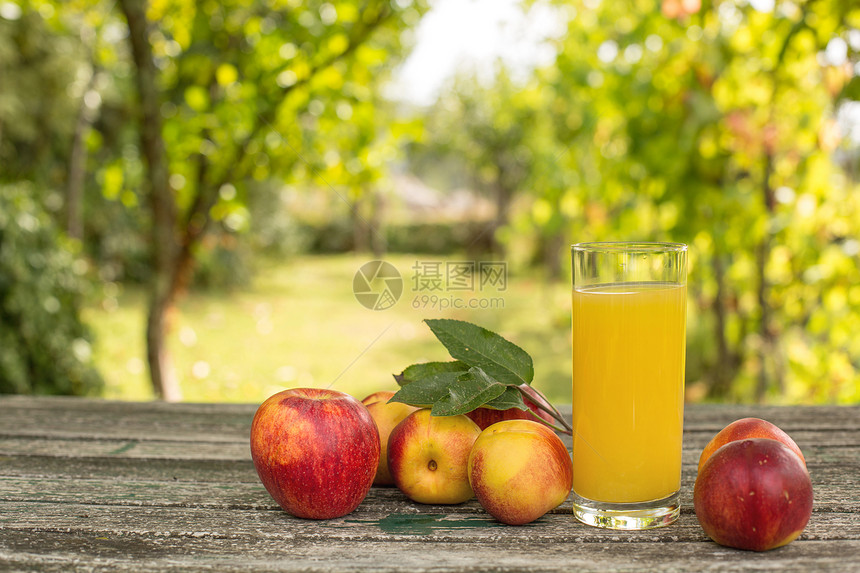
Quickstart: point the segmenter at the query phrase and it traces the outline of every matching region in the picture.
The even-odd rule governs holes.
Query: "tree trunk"
[[[711,261],[717,289],[713,305],[713,310],[715,319],[714,326],[714,332],[717,343],[717,358],[711,378],[711,382],[708,393],[711,398],[725,398],[729,393],[739,365],[736,355],[730,351],[726,335],[726,326],[727,312],[724,262],[720,252],[716,250]]]
[[[149,203],[152,219],[151,237],[152,259],[152,272],[149,284],[149,304],[146,335],[147,359],[152,383],[157,397],[174,402],[181,399],[181,393],[165,342],[168,312],[173,302],[172,282],[176,252],[176,208],[169,182],[168,166],[163,138],[157,84],[157,75],[148,38],[148,25],[145,14],[146,0],[120,0],[120,6],[128,22],[130,43],[136,70],[136,83],[140,104],[140,136],[142,153],[147,168],[149,185]]]
[[[768,386],[768,356],[771,346],[768,325],[770,321],[770,314],[767,300],[768,296],[768,287],[765,269],[769,251],[767,236],[758,246],[756,250],[756,257],[758,280],[757,297],[760,310],[759,335],[760,339],[759,353],[759,367],[754,399],[759,403],[763,402]]]
[[[772,326],[771,311],[769,304],[769,283],[767,279],[766,269],[771,249],[771,231],[767,229],[763,238],[757,249],[757,261],[758,283],[757,296],[761,314],[759,328],[761,343],[759,351],[759,361],[760,365],[758,378],[756,386],[756,400],[761,403],[764,399],[769,385],[769,363],[775,383],[780,392],[784,392],[784,371],[781,354],[777,348],[778,341],[777,336]],[[772,218],[775,208],[774,193],[769,181],[773,170],[773,155],[769,150],[765,155],[765,166],[762,184],[762,195],[768,219]]]
[[[563,230],[559,229],[554,231],[547,237],[543,237],[543,255],[549,278],[556,281],[562,277],[563,269],[562,261],[565,260],[562,252],[564,251],[565,237]]]
[[[180,401],[182,397],[178,379],[166,343],[166,334],[168,330],[167,319],[169,310],[172,304],[169,296],[165,296],[166,292],[150,292],[150,298],[146,329],[146,338],[147,360],[154,390],[161,399],[171,402]]]

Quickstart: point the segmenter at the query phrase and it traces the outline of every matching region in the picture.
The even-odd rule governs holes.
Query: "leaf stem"
[[[519,392],[541,410],[549,414],[563,426],[563,429],[548,422],[539,416],[532,413],[538,420],[557,431],[570,435],[572,435],[572,426],[565,420],[563,416],[540,391],[532,387],[530,387],[537,395],[537,400],[520,386],[515,386]]]
[[[552,429],[557,432],[569,435],[573,435],[571,432],[547,421],[543,418],[534,413],[535,412],[530,411],[530,413],[534,419],[536,421]]]

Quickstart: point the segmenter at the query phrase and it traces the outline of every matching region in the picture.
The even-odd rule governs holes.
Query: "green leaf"
[[[514,387],[508,386],[502,394],[496,398],[482,405],[481,407],[498,410],[505,410],[513,408],[525,411],[529,409],[523,399],[521,392]]]
[[[500,383],[518,385],[533,381],[534,371],[532,359],[524,350],[499,335],[479,326],[467,322],[450,319],[426,319],[425,321],[436,336],[448,350],[452,357],[474,367],[479,367],[487,374]]]
[[[459,378],[464,376],[468,373],[462,370],[455,372],[442,372],[426,377],[403,386],[389,401],[405,403],[414,406],[432,408],[434,404],[448,395],[450,386],[458,382]]]
[[[399,386],[404,386],[411,383],[440,373],[449,372],[465,373],[470,366],[458,361],[449,361],[447,362],[433,362],[413,364],[408,367],[400,374],[395,374],[394,377]]]
[[[481,368],[473,367],[466,371],[439,371],[428,376],[413,380],[406,384],[391,398],[389,402],[400,402],[419,407],[432,408],[431,415],[442,416],[464,414],[480,407],[489,402],[510,403],[510,407],[517,407],[516,399],[509,391],[519,396],[518,390],[506,386],[485,373]],[[428,371],[438,368],[452,368],[457,362],[412,365]],[[503,400],[499,400],[503,396],[508,396]],[[523,404],[521,397],[518,404]]]
[[[469,369],[468,373],[457,378],[455,382],[448,386],[447,394],[435,402],[432,407],[431,414],[437,416],[446,416],[464,414],[480,407],[489,401],[497,398],[506,392],[507,387],[486,374],[482,369],[473,367]]]

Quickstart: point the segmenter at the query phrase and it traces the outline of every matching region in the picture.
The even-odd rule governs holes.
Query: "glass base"
[[[640,530],[666,526],[677,520],[680,514],[680,491],[665,498],[652,501],[636,503],[615,503],[594,501],[578,496],[574,491],[573,496],[573,513],[578,520],[588,525],[603,528],[623,530]]]

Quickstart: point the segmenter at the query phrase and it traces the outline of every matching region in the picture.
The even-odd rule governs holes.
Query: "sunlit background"
[[[594,240],[683,241],[690,245],[686,391],[688,401],[795,403],[858,403],[860,391],[860,8],[847,2],[651,0],[624,1],[402,0],[359,2],[352,0],[0,0],[0,392],[93,395],[116,399],[258,402],[284,387],[333,387],[361,397],[396,385],[392,376],[413,362],[447,358],[421,320],[444,316],[473,321],[502,334],[527,350],[535,360],[535,385],[557,403],[570,402],[570,243]],[[372,260],[389,261],[401,276],[399,293],[387,280],[368,281],[369,299],[355,275]]]

